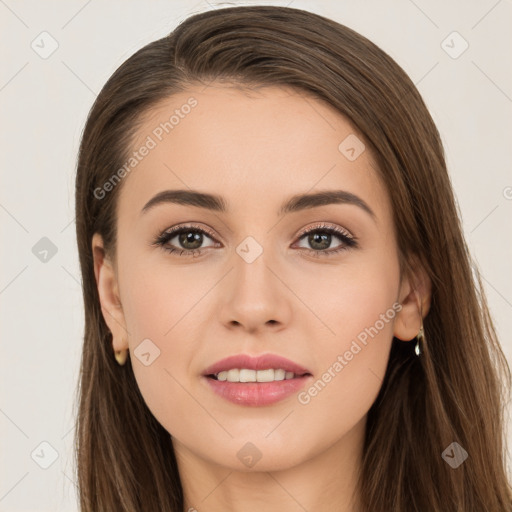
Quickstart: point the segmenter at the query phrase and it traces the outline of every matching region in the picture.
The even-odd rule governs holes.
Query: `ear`
[[[402,308],[395,317],[394,328],[394,336],[403,341],[410,341],[416,337],[420,329],[422,323],[422,319],[426,317],[430,308],[431,300],[431,280],[422,266],[417,259],[414,259],[407,274],[402,281],[398,299]]]
[[[113,265],[105,254],[103,242],[101,235],[95,233],[92,238],[92,249],[94,264],[94,270],[103,317],[112,334],[114,351],[118,351],[124,349],[128,349],[128,344],[126,324],[119,295],[119,291],[116,273]]]

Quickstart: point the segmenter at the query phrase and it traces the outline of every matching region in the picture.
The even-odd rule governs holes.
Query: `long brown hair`
[[[414,344],[393,340],[387,371],[379,395],[369,411],[359,489],[365,511],[406,512],[475,512],[512,510],[512,499],[505,465],[504,410],[511,382],[510,370],[497,338],[479,278],[465,243],[438,131],[419,93],[404,71],[383,51],[367,39],[339,23],[304,10],[273,6],[243,6],[215,10],[190,16],[169,35],[143,47],[121,65],[104,86],[90,111],[81,141],[76,180],[76,230],[83,285],[85,328],[78,397],[76,452],[80,504],[83,511],[183,511],[183,493],[170,435],[152,416],[138,389],[130,362],[119,368],[113,354],[111,335],[102,315],[94,274],[91,241],[94,232],[103,236],[106,252],[115,258],[117,200],[122,182],[99,199],[97,191],[127,159],[143,115],[161,101],[193,84],[222,80],[241,85],[285,85],[324,101],[351,121],[378,163],[378,170],[391,199],[400,255],[406,263],[417,257],[432,282],[431,308],[424,322],[425,338],[420,358],[407,348]],[[468,458],[455,469],[441,455],[455,441],[468,453]]]

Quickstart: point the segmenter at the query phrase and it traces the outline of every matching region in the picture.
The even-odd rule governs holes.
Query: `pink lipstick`
[[[248,406],[263,406],[272,404],[284,399],[297,392],[307,384],[312,378],[311,372],[306,368],[290,360],[274,354],[265,354],[255,357],[245,354],[240,354],[223,359],[208,367],[203,373],[203,378],[212,390],[220,396],[233,403]]]

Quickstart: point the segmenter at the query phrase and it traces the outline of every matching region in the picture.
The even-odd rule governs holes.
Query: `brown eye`
[[[204,247],[205,239],[212,239],[212,235],[202,228],[191,226],[179,226],[165,231],[155,240],[154,244],[160,246],[169,253],[179,252],[179,256],[184,255],[198,255],[202,253],[205,248],[214,246],[214,243]]]
[[[357,247],[356,238],[351,235],[346,231],[333,226],[321,225],[302,233],[299,240],[304,240],[309,247],[302,247],[302,249],[315,256],[329,256],[352,247]],[[333,249],[329,249],[333,241],[333,237],[338,239],[341,243]]]
[[[200,248],[203,242],[204,235],[200,232],[196,231],[192,231],[187,229],[186,231],[182,231],[173,237],[173,239],[177,239],[177,243],[183,248],[187,250],[195,250]],[[168,241],[171,242],[172,239]]]

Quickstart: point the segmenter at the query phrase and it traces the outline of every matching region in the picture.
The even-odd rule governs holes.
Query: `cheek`
[[[379,392],[386,369],[393,336],[393,323],[401,306],[396,302],[399,279],[398,261],[393,257],[386,258],[381,251],[360,259],[357,264],[341,266],[327,279],[317,271],[315,276],[310,276],[304,286],[307,291],[308,305],[322,322],[316,324],[323,334],[316,337],[315,352],[315,363],[317,371],[313,385],[298,396],[298,401],[316,415],[329,414],[330,420],[339,425],[356,420],[367,412]],[[315,336],[308,322],[310,336]]]
[[[175,261],[161,256],[157,258],[138,257],[132,252],[120,265],[120,272],[123,272],[123,287],[126,291],[123,303],[123,310],[131,340],[135,343],[142,337],[154,338],[161,350],[166,349],[175,334],[181,330],[183,325],[190,321],[190,314],[194,315],[197,306],[207,293],[208,289],[215,284],[215,276],[210,272],[195,265],[178,265]]]
[[[322,338],[326,340],[325,348],[333,347],[337,350],[349,349],[352,340],[359,336],[364,339],[364,333],[371,329],[376,339],[390,338],[393,328],[393,321],[397,311],[393,307],[398,296],[400,275],[398,260],[383,250],[354,253],[344,262],[336,266],[320,266],[302,273],[304,277],[295,280],[299,287],[295,289],[300,297],[304,297],[308,306],[321,322],[317,322],[317,326],[322,329]],[[379,332],[375,334],[372,328],[375,326]]]
[[[183,423],[183,418],[179,419],[172,411],[185,411],[189,421],[198,422],[204,421],[204,411],[197,407],[186,390],[190,377],[188,373],[199,348],[200,337],[193,335],[193,330],[188,328],[201,321],[198,315],[201,300],[215,281],[212,276],[197,276],[197,274],[188,274],[193,271],[176,266],[147,264],[133,254],[120,263],[120,272],[123,271],[122,292],[123,310],[127,327],[133,371],[140,391],[148,407],[156,418],[170,433],[174,433],[174,425]]]

